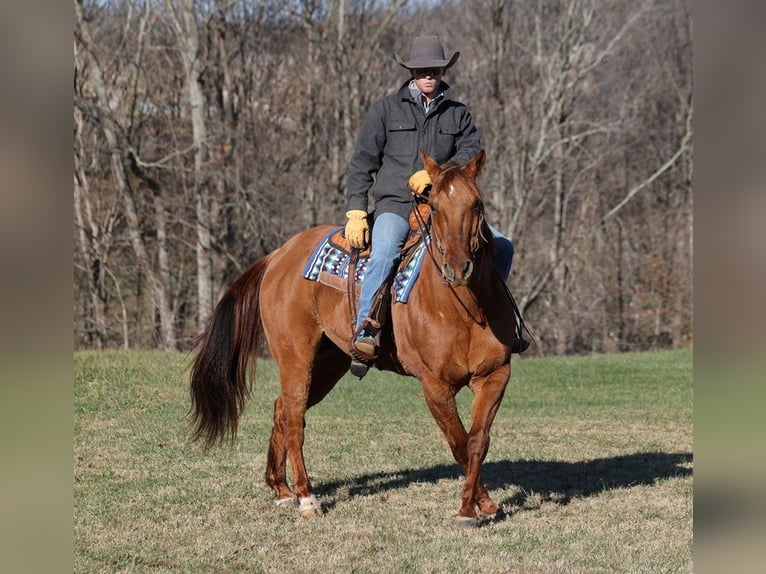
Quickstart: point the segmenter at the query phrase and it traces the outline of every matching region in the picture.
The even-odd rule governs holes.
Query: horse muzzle
[[[441,267],[442,275],[446,282],[453,286],[463,286],[467,285],[472,275],[474,268],[474,263],[470,259],[456,265],[453,265],[449,262],[443,262]]]

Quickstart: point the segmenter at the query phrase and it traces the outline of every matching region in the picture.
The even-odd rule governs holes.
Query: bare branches
[[[620,202],[607,212],[599,221],[599,225],[602,225],[617,214],[634,196],[651,185],[653,183],[668,170],[673,167],[680,156],[689,150],[692,138],[692,132],[689,128],[684,137],[678,150],[662,165],[643,181],[631,189]],[[687,124],[690,128],[691,122],[691,113]]]
[[[685,344],[690,325],[692,160],[691,11],[689,0],[641,0],[631,3],[605,3],[598,0],[459,1],[439,4],[401,0],[265,0],[255,3],[240,0],[87,2],[75,0],[74,53],[76,273],[78,284],[87,286],[96,259],[110,258],[98,277],[98,291],[78,293],[78,342],[92,346],[97,312],[106,345],[167,345],[167,333],[177,332],[180,347],[188,344],[223,286],[254,260],[309,224],[338,222],[342,215],[347,166],[364,113],[374,100],[400,86],[407,76],[392,58],[417,34],[438,33],[462,57],[446,78],[458,98],[470,106],[489,157],[482,181],[490,221],[513,239],[516,247],[511,287],[547,352],[574,352]]]

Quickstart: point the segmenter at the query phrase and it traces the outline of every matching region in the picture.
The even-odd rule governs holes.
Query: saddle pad
[[[304,268],[303,277],[310,280],[319,281],[340,290],[346,290],[350,265],[350,254],[332,242],[331,237],[342,227],[333,230],[327,234],[315,249]],[[392,289],[393,289],[395,302],[406,303],[408,299],[422,264],[426,244],[424,242],[417,246],[416,250],[408,260],[406,266],[400,267],[394,278]],[[357,260],[355,276],[355,284],[360,285],[363,280],[369,256],[363,256]]]

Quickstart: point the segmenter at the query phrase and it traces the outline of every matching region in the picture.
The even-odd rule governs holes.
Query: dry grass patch
[[[301,520],[295,511],[276,507],[263,479],[273,400],[279,390],[273,363],[264,360],[259,366],[257,385],[234,446],[205,452],[188,441],[188,393],[183,368],[189,358],[167,353],[79,353],[75,355],[75,572],[520,572],[524,573],[599,572],[689,572],[692,568],[692,497],[691,352],[672,352],[561,359],[528,359],[517,365],[495,424],[483,478],[491,493],[508,513],[507,519],[470,532],[454,529],[449,518],[457,511],[462,477],[424,403],[418,382],[375,371],[361,382],[349,377],[307,416],[306,460],[316,491],[329,510],[323,519]],[[470,395],[460,393],[461,413],[468,414]]]

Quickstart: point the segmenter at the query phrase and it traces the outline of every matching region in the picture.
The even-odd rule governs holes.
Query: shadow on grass
[[[692,453],[645,452],[578,462],[543,461],[533,460],[485,462],[482,467],[482,480],[489,491],[515,486],[519,489],[515,495],[497,502],[504,507],[515,507],[538,506],[545,501],[565,505],[573,499],[591,496],[613,489],[653,484],[660,480],[675,477],[684,477],[693,474],[690,467]],[[442,479],[462,478],[461,469],[455,464],[445,464],[422,468],[410,468],[391,473],[375,473],[358,476],[352,481],[339,481],[315,485],[315,493],[324,498],[328,507],[334,507],[336,497],[340,491],[347,491],[349,496],[376,495],[387,491],[405,488],[415,483],[435,483]]]

